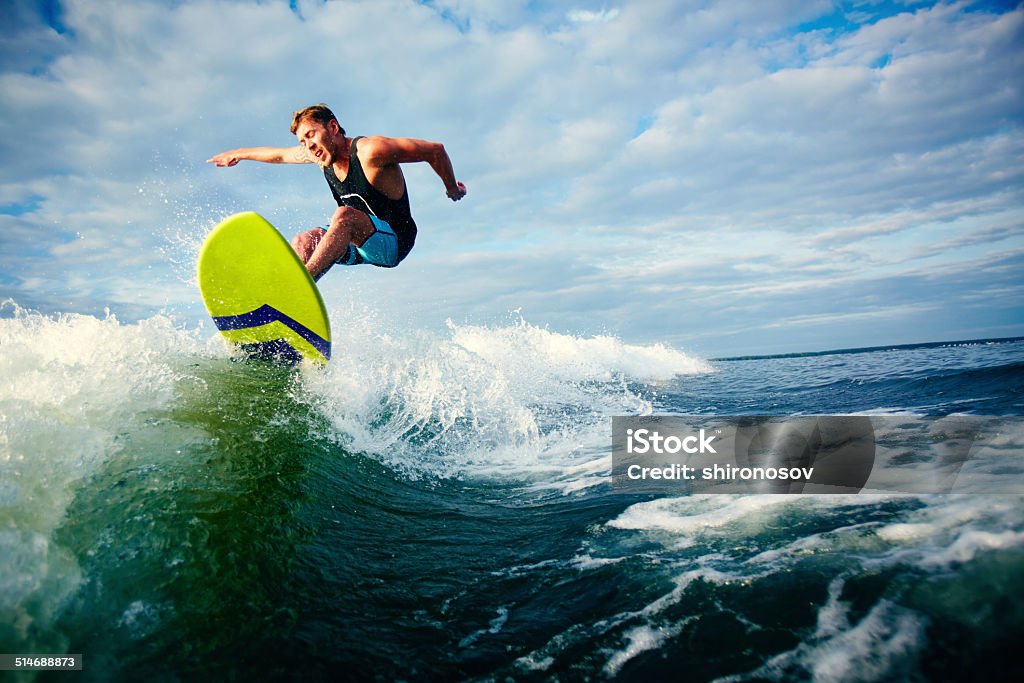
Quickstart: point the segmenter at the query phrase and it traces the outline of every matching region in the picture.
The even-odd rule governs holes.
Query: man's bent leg
[[[368,215],[359,210],[348,207],[339,207],[332,217],[330,226],[326,233],[318,242],[309,259],[305,263],[314,280],[325,272],[347,251],[349,244],[360,246],[374,233],[375,228]]]

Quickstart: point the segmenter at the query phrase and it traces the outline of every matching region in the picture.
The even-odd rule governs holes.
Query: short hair
[[[308,106],[295,112],[292,119],[290,131],[294,135],[298,127],[303,121],[308,119],[316,122],[326,127],[331,120],[338,123],[341,135],[345,136],[345,131],[334,114],[327,105],[323,103]]]

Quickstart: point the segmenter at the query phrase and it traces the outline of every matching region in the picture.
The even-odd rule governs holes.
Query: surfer
[[[266,147],[240,148],[218,154],[207,160],[219,167],[231,167],[243,159],[270,163],[315,163],[320,166],[338,206],[326,228],[317,227],[299,234],[292,241],[293,247],[315,280],[335,264],[352,265],[367,263],[382,267],[395,267],[408,255],[414,244],[417,228],[411,214],[406,184],[400,163],[428,162],[443,182],[448,197],[456,202],[467,194],[466,185],[456,180],[451,162],[443,144],[410,138],[391,138],[379,136],[348,138],[332,111],[324,104],[316,104],[294,112],[290,130],[300,143],[292,148]]]

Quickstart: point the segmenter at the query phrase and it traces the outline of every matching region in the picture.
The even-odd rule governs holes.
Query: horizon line
[[[871,352],[883,350],[905,350],[919,348],[931,348],[944,346],[1005,343],[1024,341],[1024,336],[1015,336],[1013,337],[985,338],[924,342],[900,344],[889,344],[866,347],[855,347],[816,351],[734,356],[707,359],[711,362],[726,362],[733,361],[807,357],[814,356],[847,354]]]

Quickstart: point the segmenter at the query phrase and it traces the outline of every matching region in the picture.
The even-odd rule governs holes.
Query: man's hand
[[[213,163],[219,167],[230,167],[238,164],[241,159],[236,149],[218,154],[207,160],[208,163]]]
[[[458,201],[467,195],[467,191],[466,186],[461,182],[456,182],[457,189],[454,191],[447,192],[447,196],[453,201]]]

